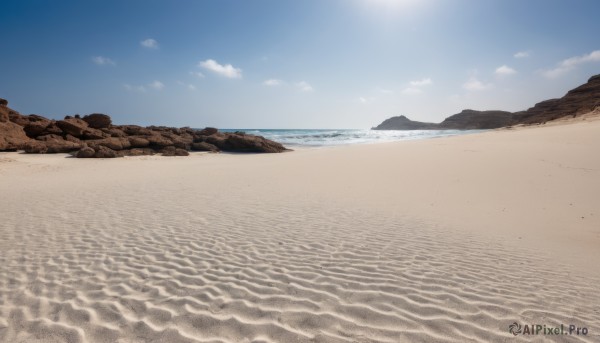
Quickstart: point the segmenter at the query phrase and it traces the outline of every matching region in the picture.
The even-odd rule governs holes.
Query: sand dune
[[[0,153],[0,342],[512,342],[547,341],[594,342],[600,340],[600,270],[596,267],[600,253],[600,154],[600,121],[412,142],[304,150],[278,155],[225,155],[197,154],[181,158],[148,157],[111,160],[78,160],[59,155],[36,156],[13,153]],[[507,327],[515,321],[525,324],[573,324],[589,328],[588,336],[512,336]]]

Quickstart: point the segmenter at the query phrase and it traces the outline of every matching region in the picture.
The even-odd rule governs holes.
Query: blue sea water
[[[330,146],[350,144],[358,144],[422,139],[459,135],[480,132],[483,130],[410,130],[406,131],[394,130],[345,129],[220,129],[224,132],[230,132],[241,131],[250,134],[259,135],[264,137],[282,143],[285,147],[313,147]]]

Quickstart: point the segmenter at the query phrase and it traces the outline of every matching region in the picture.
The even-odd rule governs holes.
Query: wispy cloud
[[[432,79],[430,78],[424,78],[420,80],[410,81],[410,85],[412,86],[419,87],[430,85],[433,83]]]
[[[145,87],[140,85],[141,86],[136,86],[128,84],[124,84],[123,86],[125,90],[129,91],[142,92],[146,92],[146,88]]]
[[[600,50],[596,50],[590,53],[580,56],[571,57],[560,62],[556,68],[548,70],[543,71],[542,73],[545,77],[550,78],[556,78],[562,76],[567,73],[574,69],[578,66],[582,64],[594,62],[600,62]]]
[[[532,54],[528,51],[522,51],[518,52],[513,55],[515,59],[516,58],[525,58],[530,57],[530,54]]]
[[[306,92],[310,92],[314,91],[313,87],[308,83],[305,81],[299,81],[301,82],[297,82],[296,85],[301,91]]]
[[[422,88],[430,85],[434,83],[433,82],[431,78],[422,78],[424,79],[410,81],[408,87],[404,88],[401,92],[402,94],[409,95],[414,95],[423,93],[423,89]]]
[[[367,104],[372,102],[376,100],[376,98],[374,97],[366,97],[360,96],[362,97],[358,97],[358,102],[362,104]]]
[[[101,56],[94,56],[96,57],[92,57],[93,64],[94,63],[98,65],[111,65],[113,66],[117,64],[112,60],[109,58]]]
[[[240,68],[236,68],[230,64],[222,65],[212,59],[199,62],[199,66],[227,78],[242,78],[242,71]]]
[[[401,91],[402,94],[411,95],[419,94],[423,93],[423,90],[419,88],[415,87],[407,87]]]
[[[196,89],[195,85],[191,84],[187,84],[181,81],[177,81],[178,84],[185,87],[189,90],[191,91],[195,91]]]
[[[493,86],[492,84],[488,83],[487,84],[481,81],[475,77],[471,77],[464,85],[463,83],[463,88],[469,91],[481,91],[489,89]]]
[[[205,76],[204,74],[200,72],[190,71],[190,75],[192,75],[200,78],[204,78]]]
[[[152,82],[147,86],[156,90],[160,90],[164,89],[165,85],[161,82],[157,80],[156,80]]]
[[[155,39],[149,38],[148,39],[142,40],[140,43],[143,47],[151,49],[158,49],[159,47],[158,43]]]
[[[506,76],[516,74],[517,72],[516,70],[506,65],[502,65],[495,70],[495,74],[501,76]]]
[[[148,88],[153,89],[159,91],[165,88],[165,85],[161,82],[157,80],[154,81],[146,85],[137,85],[125,84],[123,85],[124,89],[128,91],[141,92],[146,92]]]
[[[263,82],[263,85],[268,86],[274,87],[275,86],[279,86],[283,84],[284,83],[282,80],[278,79],[268,79]]]

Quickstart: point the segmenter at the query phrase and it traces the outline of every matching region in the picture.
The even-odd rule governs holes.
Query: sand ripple
[[[546,256],[505,247],[501,242],[481,239],[399,216],[381,216],[308,201],[282,204],[245,197],[215,199],[197,189],[174,185],[169,199],[159,199],[149,187],[129,188],[118,184],[109,190],[88,189],[84,186],[57,192],[40,202],[34,189],[1,200],[0,250],[0,342],[451,342],[528,341],[508,334],[508,325],[514,321],[547,324],[571,323],[589,327],[589,336],[559,337],[561,341],[597,342],[600,329],[598,279],[570,273],[567,267],[550,263]]]

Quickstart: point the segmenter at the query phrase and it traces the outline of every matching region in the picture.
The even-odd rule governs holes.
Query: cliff
[[[543,101],[525,111],[518,112],[514,114],[514,119],[513,124],[535,124],[557,119],[568,116],[577,116],[575,115],[589,112],[600,106],[600,74],[590,78],[587,83],[569,91],[566,95],[561,98]]]
[[[404,116],[398,116],[387,119],[379,125],[372,129],[377,130],[404,130],[455,129],[465,130],[478,129],[492,129],[521,124],[538,124],[568,116],[572,116],[593,111],[596,107],[600,107],[600,74],[590,78],[588,82],[570,91],[562,98],[546,100],[539,103],[525,111],[513,113],[504,111],[485,111],[465,110],[447,118],[439,124],[413,121]]]

